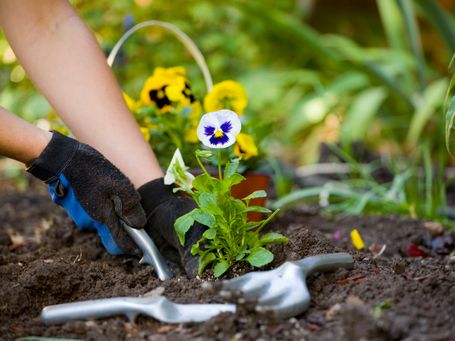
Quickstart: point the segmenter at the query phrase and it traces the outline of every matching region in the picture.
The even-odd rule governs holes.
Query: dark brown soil
[[[287,260],[299,259],[309,255],[341,251],[351,252],[356,260],[354,270],[340,269],[334,273],[316,274],[307,280],[312,297],[312,304],[306,312],[294,318],[279,320],[254,313],[249,306],[241,306],[237,315],[225,314],[201,324],[167,325],[142,316],[132,323],[122,316],[98,320],[70,322],[57,326],[45,326],[39,319],[40,310],[47,305],[89,299],[143,294],[161,286],[165,296],[179,303],[223,302],[220,297],[207,295],[200,287],[202,279],[189,280],[181,276],[165,282],[159,281],[149,266],[140,266],[134,258],[108,256],[102,247],[95,233],[77,230],[61,209],[52,204],[44,188],[39,187],[24,193],[17,192],[10,186],[0,185],[0,329],[1,340],[10,340],[27,335],[97,340],[306,340],[455,340],[455,260],[448,254],[454,247],[451,233],[444,231],[445,244],[443,248],[432,248],[430,242],[439,236],[430,234],[423,222],[395,217],[350,217],[337,221],[320,217],[313,209],[302,207],[287,212],[274,221],[272,228],[284,232],[290,239],[288,244],[273,247],[276,257],[273,267]],[[374,243],[387,246],[384,253],[375,259],[372,251],[354,251],[349,238],[349,230],[358,228],[368,247]],[[407,249],[410,242],[421,247],[429,257],[407,257]],[[230,274],[245,271],[241,266]],[[337,239],[332,238],[337,230]]]

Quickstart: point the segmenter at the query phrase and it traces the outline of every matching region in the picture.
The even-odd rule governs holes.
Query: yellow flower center
[[[215,130],[214,137],[217,138],[221,138],[223,135],[223,131],[221,130],[217,130],[216,132]]]

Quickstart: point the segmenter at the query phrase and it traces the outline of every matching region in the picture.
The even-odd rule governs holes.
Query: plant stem
[[[276,209],[269,217],[260,224],[256,230],[256,233],[259,233],[266,224],[280,211],[280,209]]]
[[[220,182],[222,180],[221,163],[221,149],[218,149],[218,172]]]
[[[208,173],[206,169],[203,165],[198,155],[197,154],[195,155],[198,163],[204,173],[205,174],[209,177],[211,177],[209,173]]]

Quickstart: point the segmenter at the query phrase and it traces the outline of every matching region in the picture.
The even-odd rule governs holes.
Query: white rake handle
[[[208,68],[207,64],[203,55],[199,49],[191,39],[189,36],[172,24],[165,22],[154,20],[149,20],[137,24],[128,30],[119,40],[115,45],[107,58],[107,63],[111,68],[119,51],[124,42],[134,33],[138,30],[142,28],[154,26],[166,29],[175,35],[183,44],[194,59],[199,67],[203,75],[208,93],[211,91],[213,84],[212,78]]]

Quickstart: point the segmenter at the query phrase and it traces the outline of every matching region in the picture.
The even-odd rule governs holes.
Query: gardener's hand
[[[196,204],[192,199],[173,192],[173,186],[164,185],[163,177],[144,184],[138,190],[142,198],[142,204],[147,216],[147,223],[144,228],[161,249],[162,252],[165,257],[175,256],[182,265],[188,277],[195,277],[198,269],[198,257],[192,256],[190,251],[192,245],[200,239],[207,227],[196,222],[185,235],[185,246],[181,245],[174,228],[175,221],[181,216],[196,208]],[[168,253],[169,248],[174,255]]]
[[[147,220],[140,203],[140,197],[133,185],[125,175],[94,148],[58,133],[54,132],[51,140],[37,159],[32,162],[27,171],[48,184],[53,201],[59,205],[64,207],[78,227],[96,229],[107,251],[112,254],[135,253],[137,249],[134,243],[122,228],[120,219],[135,228],[142,228]]]

